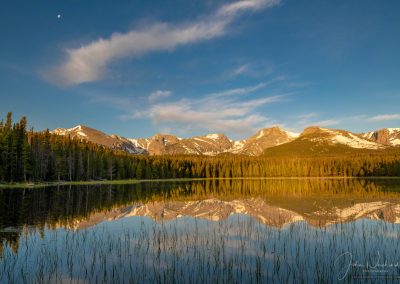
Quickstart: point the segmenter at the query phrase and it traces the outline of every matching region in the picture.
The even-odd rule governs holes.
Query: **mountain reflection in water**
[[[127,185],[63,186],[30,189],[0,188],[0,232],[19,230],[15,229],[28,226],[56,228],[61,227],[78,229],[94,225],[103,221],[132,216],[147,216],[155,220],[170,220],[184,216],[196,218],[202,218],[215,221],[222,220],[233,214],[243,214],[250,215],[266,225],[281,227],[288,223],[303,220],[314,226],[324,226],[339,222],[347,222],[362,218],[366,218],[394,223],[400,223],[400,180],[318,179],[305,179],[293,180],[279,179],[275,180],[206,180],[187,182],[153,182]]]
[[[293,281],[301,276],[304,281],[326,280],[334,282],[341,268],[331,269],[336,257],[344,251],[355,251],[358,258],[370,258],[379,251],[392,261],[400,250],[396,241],[400,234],[400,180],[320,179],[292,179],[258,180],[203,180],[179,182],[151,182],[128,185],[62,186],[33,189],[0,188],[0,282],[5,280],[19,282],[21,276],[11,264],[38,281],[65,281],[114,282],[110,275],[120,275],[122,282],[130,282],[127,262],[136,274],[139,282],[156,282],[166,275],[165,282],[173,277],[174,281],[195,282],[204,277],[205,282],[237,280],[241,282],[274,281]],[[48,272],[39,277],[36,269],[26,265],[26,253],[44,264],[41,269]],[[304,269],[315,268],[317,262],[321,264],[321,276],[313,272],[302,274]],[[69,268],[73,259],[80,264],[79,268]],[[93,273],[88,275],[87,264],[91,260]],[[203,269],[206,264],[213,268],[212,273]],[[72,254],[66,264],[62,256]],[[96,278],[98,273],[109,273],[111,268],[112,273]],[[360,271],[353,271],[351,275],[360,275]],[[234,274],[225,275],[226,268]],[[126,262],[118,265],[116,259]],[[193,264],[186,265],[194,258]],[[291,258],[296,254],[296,262]],[[200,279],[192,279],[196,274]],[[172,263],[175,270],[171,272]]]

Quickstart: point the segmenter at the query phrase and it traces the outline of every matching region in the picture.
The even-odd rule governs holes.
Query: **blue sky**
[[[326,1],[318,0],[188,1],[182,0],[160,1],[102,1],[98,0],[38,1],[13,0],[4,2],[0,11],[0,112],[3,117],[11,110],[16,118],[26,115],[30,124],[39,130],[47,128],[68,127],[84,124],[104,131],[130,137],[146,137],[158,132],[169,132],[185,137],[210,133],[224,133],[234,138],[244,138],[261,128],[278,125],[292,131],[301,131],[305,126],[318,125],[360,132],[386,127],[400,127],[400,1]]]

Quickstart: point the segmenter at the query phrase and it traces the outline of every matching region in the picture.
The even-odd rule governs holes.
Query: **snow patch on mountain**
[[[87,135],[81,131],[78,131],[77,134],[84,137],[87,137]]]
[[[195,140],[207,143],[213,143],[211,141],[197,137],[194,137],[196,138],[192,138]]]
[[[400,128],[383,128],[385,129],[380,129],[378,130],[365,133],[362,134],[362,137],[366,138],[373,141],[381,144],[393,146],[397,146],[400,145],[399,141],[400,139]]]
[[[220,135],[218,134],[210,134],[206,135],[207,138],[212,139],[219,139],[220,137]]]
[[[137,139],[129,138],[127,139],[137,147],[139,147],[140,146]]]
[[[231,140],[230,140],[232,144],[232,147],[225,152],[230,153],[236,154],[240,152],[243,148],[246,142],[246,140],[237,141]]]
[[[389,132],[389,135],[391,135],[395,133],[400,132],[400,128],[387,128]]]
[[[343,144],[349,146],[353,148],[376,149],[382,148],[382,145],[377,144],[377,143],[362,139],[350,133],[349,132],[349,137],[339,133],[334,136],[331,140],[332,142],[337,143]]]
[[[400,139],[392,139],[391,142],[391,144],[395,146],[400,145]]]
[[[257,139],[259,139],[263,137],[264,135],[264,130],[261,130],[256,138]]]
[[[386,146],[376,142],[370,140],[366,138],[362,135],[356,135],[350,132],[341,130],[321,128],[322,127],[310,127],[305,129],[301,136],[306,137],[311,141],[318,142],[325,142],[345,145],[353,148],[362,149],[371,149],[375,150],[385,148]],[[311,138],[308,136],[311,135]]]
[[[372,130],[371,132],[369,132],[362,134],[362,137],[369,139],[371,139],[373,137],[374,133]]]
[[[291,137],[294,138],[298,138],[300,135],[300,133],[292,132],[288,131],[284,131]]]
[[[183,145],[183,147],[186,151],[186,154],[196,154],[194,155],[200,154],[195,150],[194,149],[187,147],[189,146]]]

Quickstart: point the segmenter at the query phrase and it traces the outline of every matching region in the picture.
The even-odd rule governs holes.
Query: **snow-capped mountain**
[[[223,134],[210,134],[203,136],[198,136],[191,138],[186,139],[182,139],[174,144],[167,145],[165,149],[165,154],[182,154],[209,155],[213,156],[222,153],[227,152],[233,145],[232,141],[231,141]]]
[[[168,134],[157,134],[148,138],[127,138],[116,135],[108,135],[100,131],[85,126],[79,125],[70,129],[58,128],[51,132],[59,135],[68,135],[74,138],[87,140],[92,142],[98,144],[115,149],[124,150],[129,153],[140,154],[161,155],[165,154],[182,155],[186,154],[197,155],[208,155],[213,156],[224,153],[231,153],[255,156],[260,154],[267,148],[291,141],[295,138],[296,134],[292,134],[277,127],[267,128],[260,131],[246,140],[237,141],[231,140],[223,134],[210,134],[188,138],[180,138],[176,136]]]
[[[266,128],[261,130],[246,140],[241,143],[243,143],[241,147],[232,148],[230,151],[233,153],[246,155],[255,156],[262,154],[265,149],[286,143],[290,142],[297,138],[299,134],[286,131],[278,127],[274,127],[270,128]]]
[[[267,148],[289,142],[295,139],[299,134],[288,132],[278,127],[273,127],[271,128],[266,128],[261,130],[254,135],[247,139],[238,141],[231,140],[223,134],[210,134],[183,139],[172,135],[164,135],[158,134],[150,138],[144,139],[129,139],[137,146],[147,150],[151,154],[183,154],[206,155],[212,156],[224,153],[230,153],[254,156],[259,155]]]
[[[348,131],[336,129],[329,129],[315,126],[306,128],[300,135],[299,137],[290,142],[266,149],[263,153],[268,156],[312,156],[323,155],[354,154],[369,151],[380,151],[393,147],[379,143],[364,137],[360,134],[353,133]]]
[[[210,134],[188,138],[182,138],[169,134],[157,134],[148,138],[127,138],[116,135],[108,135],[100,131],[86,126],[79,125],[70,129],[58,128],[51,132],[60,135],[68,135],[73,138],[87,140],[100,145],[114,149],[122,150],[134,154],[157,155],[208,155],[213,156],[226,153],[254,156],[260,155],[266,151],[273,152],[292,153],[299,154],[299,151],[310,154],[322,152],[336,151],[339,146],[342,152],[350,149],[359,150],[363,149],[372,150],[380,150],[396,146],[400,147],[400,128],[388,128],[366,133],[358,134],[343,130],[318,127],[315,126],[306,128],[301,134],[290,132],[277,127],[266,128],[259,131],[250,137],[239,141],[231,140],[223,134]]]
[[[168,145],[170,145],[178,143],[182,138],[177,137],[173,135],[167,134],[157,134],[152,137],[148,138],[139,138],[137,139],[133,138],[127,139],[131,142],[137,147],[142,149],[146,151],[148,153],[152,155],[159,155],[164,154],[167,152],[165,150]]]
[[[393,146],[400,146],[400,128],[386,128],[382,129],[365,133],[362,134],[362,138],[363,137],[381,144]]]
[[[321,142],[331,144],[340,144],[348,146],[352,148],[365,149],[382,149],[386,146],[370,140],[362,135],[356,134],[348,131],[335,129],[330,129],[318,127],[307,127],[300,136],[300,138],[307,139],[314,142]]]
[[[125,138],[121,136],[115,135],[108,135],[102,132],[92,128],[83,125],[79,125],[72,128],[67,129],[63,128],[58,128],[50,132],[58,135],[69,136],[72,138],[85,140],[113,149],[125,151],[132,154],[143,154],[145,151],[141,148],[135,146],[132,142]]]

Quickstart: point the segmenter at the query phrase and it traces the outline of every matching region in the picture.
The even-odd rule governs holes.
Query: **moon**
[[[61,14],[58,14],[57,17],[59,20],[61,18]]]

